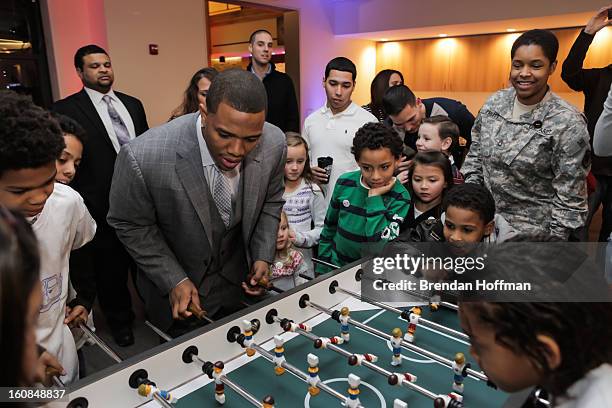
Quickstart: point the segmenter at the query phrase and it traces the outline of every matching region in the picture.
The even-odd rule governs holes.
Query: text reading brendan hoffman
[[[503,279],[488,280],[484,279],[473,279],[469,275],[473,272],[477,275],[484,270],[487,255],[479,256],[450,256],[446,257],[418,255],[398,254],[390,257],[376,257],[372,259],[371,271],[373,276],[371,288],[377,291],[492,291],[531,291],[531,284],[527,282],[508,282]]]

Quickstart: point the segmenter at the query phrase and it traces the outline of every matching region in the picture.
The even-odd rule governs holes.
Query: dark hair
[[[250,72],[239,69],[230,69],[219,73],[211,84],[206,100],[208,113],[216,113],[219,105],[222,101],[240,112],[249,113],[258,113],[267,110],[267,96],[265,88],[261,80]]]
[[[256,36],[261,33],[266,33],[268,34],[273,38],[272,34],[267,30],[263,29],[258,29],[251,34],[249,38],[249,44],[253,44],[254,41]]]
[[[477,213],[484,222],[486,224],[492,221],[495,215],[495,202],[493,196],[486,187],[476,184],[468,183],[455,185],[444,198],[442,207],[444,212],[450,206],[472,211]]]
[[[441,196],[444,198],[446,193],[453,188],[454,183],[453,180],[452,170],[450,162],[448,158],[444,153],[437,151],[421,151],[416,154],[413,159],[413,165],[409,172],[409,183],[410,189],[412,192],[412,177],[417,164],[433,166],[439,168],[443,173],[446,184]]]
[[[62,133],[74,135],[83,145],[86,140],[86,133],[83,127],[77,122],[71,118],[65,115],[60,114],[56,112],[51,112],[51,115],[58,123],[62,132]]]
[[[610,303],[594,302],[510,302],[494,303],[480,302],[462,302],[460,310],[471,310],[480,321],[494,329],[496,342],[508,348],[517,354],[526,356],[537,368],[545,379],[544,387],[555,397],[563,396],[568,388],[588,372],[604,363],[612,363],[612,324],[612,308]],[[531,236],[523,235],[500,244],[488,251],[483,276],[500,276],[511,281],[524,280],[528,276],[544,283],[549,291],[561,292],[570,299],[573,292],[583,290],[573,285],[568,285],[565,278],[557,279],[557,270],[574,271],[579,269],[604,291],[607,286],[601,277],[601,285],[596,278],[600,272],[593,262],[582,259],[585,255],[583,251],[570,243],[563,243],[557,238],[540,235]],[[552,337],[558,345],[562,356],[560,366],[554,369],[549,367],[544,346],[537,338],[538,333]],[[528,245],[540,240],[550,243],[557,241],[556,245],[548,244]],[[580,285],[579,279],[571,282]],[[557,245],[563,246],[561,251]]]
[[[435,125],[438,130],[438,133],[441,139],[451,138],[452,144],[448,151],[451,151],[458,145],[459,141],[460,132],[459,128],[448,116],[440,115],[436,115],[426,118],[424,118],[422,124],[426,123],[430,124]]]
[[[356,161],[359,161],[361,153],[365,148],[372,150],[375,150],[383,148],[389,148],[391,152],[396,159],[399,159],[403,151],[403,142],[393,130],[385,125],[378,122],[365,123],[361,128],[360,127],[357,131],[353,140],[353,144],[351,148],[351,152],[354,156]]]
[[[344,72],[350,72],[352,75],[352,79],[354,83],[357,75],[356,67],[354,63],[349,59],[345,57],[336,57],[329,61],[325,69],[325,75],[324,79],[327,79],[331,70],[343,71]]]
[[[94,44],[90,44],[82,47],[77,50],[74,57],[74,67],[80,70],[83,70],[83,58],[88,55],[93,54],[106,54],[108,57],[108,53],[104,49],[99,46]]]
[[[40,264],[37,241],[31,227],[19,213],[8,210],[0,205],[0,348],[3,352],[3,370],[0,370],[0,385],[5,386],[27,386],[26,374],[23,365],[25,340],[30,296],[39,278],[39,270]]]
[[[51,117],[50,113],[35,105],[28,97],[19,95],[11,91],[0,91],[0,177],[6,170],[15,170],[27,168],[38,168],[55,162],[60,156],[65,145],[59,124]]]
[[[389,87],[389,82],[390,78],[393,74],[397,74],[400,76],[402,84],[404,83],[404,79],[402,73],[396,70],[386,69],[379,72],[374,78],[371,84],[370,91],[371,96],[371,100],[370,104],[373,112],[383,110],[383,98],[385,93]]]
[[[302,176],[306,181],[307,185],[312,189],[312,184],[316,184],[313,177],[311,168],[310,164],[309,149],[308,143],[306,141],[299,133],[293,132],[286,132],[286,139],[287,147],[304,146],[306,154],[306,159]]]
[[[206,67],[201,69],[194,73],[184,93],[183,101],[180,106],[175,109],[171,116],[170,120],[186,114],[197,112],[199,109],[199,101],[198,97],[199,91],[198,84],[201,79],[204,78],[208,79],[212,84],[213,79],[220,73],[214,68],[210,67]]]
[[[555,35],[550,30],[534,29],[523,33],[521,36],[516,39],[511,48],[511,58],[513,58],[517,49],[522,46],[537,45],[541,47],[543,52],[549,60],[551,64],[557,60],[557,55],[559,47],[559,42]]]
[[[404,84],[390,87],[384,94],[382,102],[384,111],[388,115],[396,115],[402,111],[407,105],[414,106],[416,105],[416,97],[412,91]]]

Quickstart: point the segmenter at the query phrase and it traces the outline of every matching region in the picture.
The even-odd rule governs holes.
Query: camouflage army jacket
[[[465,177],[465,181],[483,184],[490,190],[495,200],[497,212],[505,218],[513,228],[522,233],[546,232],[566,239],[571,231],[585,224],[587,213],[586,177],[590,168],[590,157],[589,137],[585,117],[568,103],[553,93],[551,97],[531,112],[523,114],[517,122],[511,118],[516,94],[513,87],[499,91],[491,96],[481,109],[472,128],[472,145],[461,170]]]

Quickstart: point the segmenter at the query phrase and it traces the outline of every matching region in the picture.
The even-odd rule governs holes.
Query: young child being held
[[[501,215],[495,214],[495,202],[490,192],[483,186],[471,183],[467,183],[453,187],[445,197],[441,208],[443,212],[439,219],[434,219],[423,222],[413,229],[405,231],[398,237],[398,241],[424,242],[436,241],[447,242],[458,247],[481,243],[501,243],[515,236],[516,232]]]
[[[275,287],[282,290],[288,290],[306,281],[298,275],[307,273],[307,267],[304,261],[302,253],[293,248],[290,239],[290,230],[286,213],[282,211],[277,235],[276,248],[276,253],[274,261],[270,266],[270,272],[269,281]]]
[[[37,328],[37,342],[51,354],[57,356],[67,373],[62,381],[71,382],[78,378],[78,367],[75,343],[68,325],[73,325],[80,321],[86,321],[89,312],[87,304],[77,292],[77,297],[68,304],[69,260],[71,251],[82,246],[94,237],[96,226],[80,195],[69,187],[55,182],[56,172],[56,162],[65,146],[60,127],[50,114],[32,103],[29,99],[11,92],[0,92],[0,203],[19,212],[28,219],[38,240],[41,260],[40,278],[43,298]]]
[[[399,227],[408,213],[410,205],[410,194],[393,175],[398,165],[403,149],[403,142],[391,129],[380,123],[367,123],[356,132],[351,150],[361,170],[343,174],[336,183],[326,217],[319,244],[319,258],[334,265],[342,266],[359,259],[369,253],[377,251],[379,245],[396,238],[399,233]],[[316,269],[318,273],[328,272],[330,268],[318,265]]]
[[[412,196],[412,204],[409,212],[404,222],[401,227],[402,231],[416,226],[423,221],[432,218],[438,219],[442,212],[441,205],[445,192],[453,186],[451,167],[449,160],[443,153],[434,151],[424,151],[416,154],[413,160],[413,166],[409,174],[409,179]]]
[[[461,184],[465,181],[455,162],[456,161],[451,153],[459,143],[460,132],[458,127],[449,117],[441,115],[436,115],[424,119],[419,129],[416,143],[417,151],[438,151],[444,153],[448,158],[451,164],[453,180],[453,184]]]
[[[539,385],[548,392],[553,408],[599,408],[612,406],[612,309],[609,303],[585,302],[571,302],[571,292],[578,289],[562,285],[552,286],[548,290],[567,292],[567,302],[516,302],[495,303],[480,301],[459,303],[459,312],[462,329],[469,335],[471,345],[470,352],[489,379],[505,392],[514,392]],[[543,282],[554,282],[550,275],[550,262],[541,262],[543,247],[527,243],[521,245],[504,243],[496,255],[488,256],[485,273],[493,272],[512,279],[519,270],[523,276],[541,277]],[[554,251],[543,256],[555,256]]]
[[[56,177],[56,181],[63,184],[69,185],[74,178],[81,161],[83,152],[83,145],[85,137],[85,131],[78,123],[71,118],[57,113],[52,113],[53,118],[58,122],[62,131],[65,146],[59,158],[56,162],[56,166],[57,172]]]
[[[282,198],[286,201],[282,210],[287,214],[290,230],[290,238],[302,254],[307,268],[307,275],[314,278],[314,268],[311,260],[312,256],[312,247],[318,244],[325,217],[326,205],[324,196],[320,188],[313,180],[310,167],[310,161],[307,142],[298,134],[289,131],[286,136],[287,144],[287,159],[285,167],[285,192]]]

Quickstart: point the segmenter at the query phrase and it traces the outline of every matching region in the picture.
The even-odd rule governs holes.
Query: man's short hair
[[[349,59],[345,57],[337,57],[329,61],[325,69],[325,79],[327,79],[331,70],[343,71],[344,72],[350,72],[352,75],[352,79],[354,83],[356,79],[357,73],[355,64]]]
[[[265,88],[262,82],[257,76],[250,72],[239,69],[230,69],[222,72],[216,76],[209,89],[206,101],[207,109],[209,113],[216,113],[219,105],[222,102],[241,112],[248,113],[258,113],[267,110],[267,96]]]
[[[544,54],[549,60],[551,64],[556,61],[559,47],[559,42],[555,35],[550,30],[534,29],[525,32],[514,41],[511,50],[511,58],[513,58],[517,49],[522,46],[537,45],[541,47]]]
[[[398,115],[407,105],[414,106],[416,105],[416,97],[412,91],[404,84],[390,87],[385,93],[383,99],[383,109],[387,115]]]
[[[462,209],[472,211],[478,214],[485,224],[493,221],[496,211],[494,198],[490,192],[486,187],[477,184],[469,183],[454,185],[445,195],[442,207],[445,212],[450,205]]]
[[[104,49],[99,46],[94,44],[90,44],[82,47],[77,50],[74,57],[74,67],[80,70],[83,70],[83,59],[86,55],[95,54],[106,54],[108,57],[108,53]]]
[[[49,112],[37,106],[27,97],[11,91],[0,91],[0,176],[6,171],[30,168],[35,169],[55,162],[60,156],[65,144],[59,124],[51,116]]]
[[[249,43],[252,44],[254,43],[255,39],[256,36],[261,33],[267,33],[272,39],[273,37],[272,35],[268,30],[264,29],[258,29],[251,34],[249,38]]]
[[[64,134],[70,134],[74,136],[84,145],[86,138],[86,133],[83,127],[77,122],[71,118],[65,115],[60,114],[56,112],[51,112],[52,117],[57,121],[60,126],[61,130]]]

